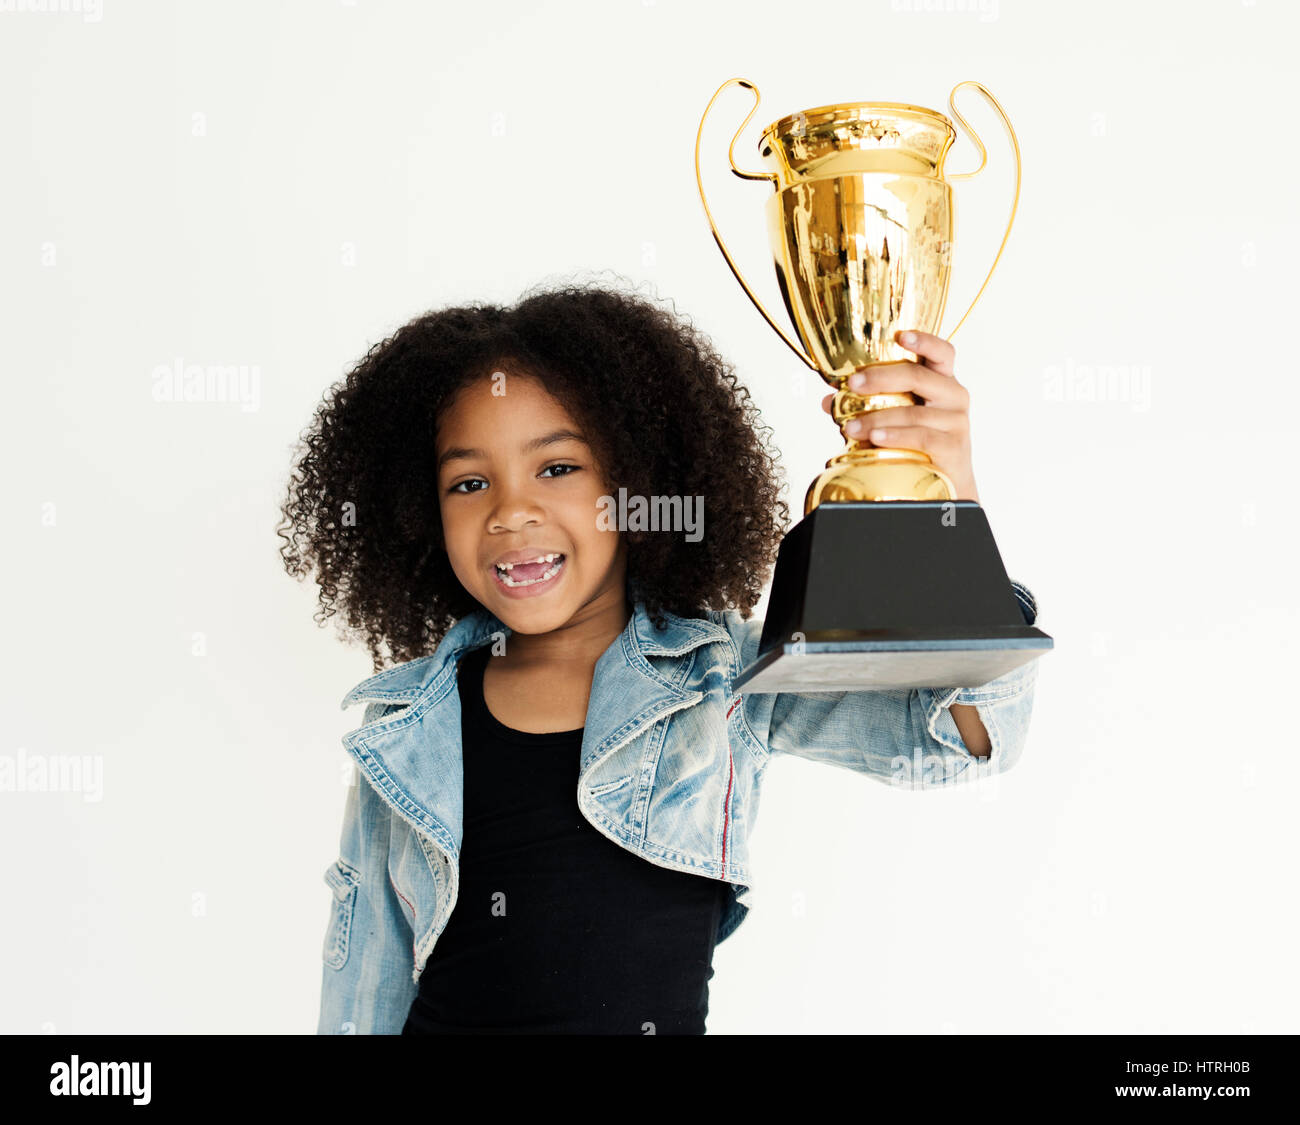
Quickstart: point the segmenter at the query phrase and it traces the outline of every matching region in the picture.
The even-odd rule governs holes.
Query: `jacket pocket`
[[[350,929],[355,905],[360,874],[358,870],[340,858],[326,870],[324,877],[333,894],[332,911],[326,933],[323,949],[323,960],[325,965],[338,971],[347,963]]]

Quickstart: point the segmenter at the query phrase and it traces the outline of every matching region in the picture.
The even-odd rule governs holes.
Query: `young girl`
[[[1011,766],[1022,752],[1032,701],[1033,663],[977,689],[736,695],[730,684],[756,656],[763,621],[752,618],[789,520],[767,434],[747,393],[706,339],[672,313],[629,293],[579,286],[532,293],[511,309],[479,304],[429,312],[375,347],[326,398],[301,444],[281,524],[286,568],[298,578],[315,570],[324,618],[338,612],[371,652],[375,672],[342,700],[368,703],[362,725],[343,739],[358,768],[348,793],[338,859],[324,873],[333,895],[325,939],[319,1033],[703,1033],[714,949],[747,915],[748,849],[764,766],[778,752],[824,761],[898,786],[962,781]],[[908,343],[922,361],[870,371],[862,390],[915,390],[925,404],[875,414],[891,431],[872,440],[928,450],[966,499],[976,499],[969,455],[966,391],[953,378],[951,345],[922,333]],[[1028,623],[1037,615],[1030,593],[1014,584]]]

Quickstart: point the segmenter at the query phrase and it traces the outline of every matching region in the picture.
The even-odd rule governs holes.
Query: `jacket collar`
[[[415,703],[430,687],[439,682],[448,664],[454,664],[465,653],[489,643],[497,636],[509,636],[512,630],[487,609],[481,607],[458,621],[450,628],[433,654],[402,663],[372,676],[355,685],[342,699],[340,706],[343,710],[358,702]],[[729,639],[729,634],[724,627],[704,618],[686,618],[664,611],[667,627],[660,631],[650,619],[643,601],[636,601],[633,613],[616,645],[620,645],[640,670],[652,676],[657,676],[644,658],[648,656],[680,656],[705,643]]]
[[[462,653],[492,642],[494,636],[512,631],[482,606],[450,628],[433,654],[402,664],[360,682],[344,697],[343,706],[364,700],[412,704],[395,715],[369,723],[344,736],[344,745],[395,811],[419,831],[436,841],[450,856],[458,856],[463,834],[462,765],[459,699],[456,684],[456,663]],[[684,676],[669,676],[651,665],[647,657],[683,657],[704,643],[731,639],[727,628],[711,620],[666,614],[666,628],[659,631],[649,619],[643,603],[638,601],[625,629],[596,662],[578,769],[581,777],[657,721],[704,698],[705,693],[683,686]]]

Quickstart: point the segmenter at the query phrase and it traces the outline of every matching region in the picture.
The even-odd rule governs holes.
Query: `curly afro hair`
[[[434,443],[439,415],[457,391],[505,366],[540,377],[548,392],[580,423],[608,483],[632,496],[703,496],[708,516],[701,541],[687,543],[684,533],[626,531],[628,599],[643,602],[656,627],[664,627],[663,611],[702,617],[709,610],[737,609],[746,620],[759,600],[789,521],[777,460],[755,403],[711,344],[689,321],[637,294],[592,284],[528,290],[513,307],[476,303],[427,312],[372,347],[344,379],[330,388],[294,449],[295,462],[277,530],[285,569],[298,580],[315,569],[319,592],[318,624],[341,610],[347,636],[363,640],[376,670],[431,653],[453,623],[479,606],[455,577],[443,546]]]

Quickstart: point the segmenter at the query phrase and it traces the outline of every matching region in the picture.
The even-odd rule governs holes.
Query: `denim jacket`
[[[737,610],[711,611],[705,619],[668,615],[668,628],[657,630],[639,601],[627,625],[595,665],[582,741],[576,798],[581,813],[600,833],[650,863],[725,881],[731,886],[717,940],[727,939],[747,916],[751,883],[748,839],[757,813],[762,772],[773,755],[789,754],[845,768],[894,786],[918,788],[964,782],[1007,769],[1021,757],[1029,724],[1037,660],[977,688],[737,695],[731,682],[757,655],[763,620],[743,620]],[[508,636],[510,629],[482,607],[453,625],[434,653],[375,674],[348,691],[340,706],[367,702],[363,724],[342,739],[356,766],[348,792],[338,858],[324,873],[332,895],[323,951],[323,977],[318,1033],[400,1033],[418,988],[419,977],[456,904],[462,829],[462,753],[457,661],[465,652]],[[969,754],[948,708],[951,703],[975,705],[992,744],[989,756]],[[1028,625],[1038,612],[1028,588],[1012,583]]]

